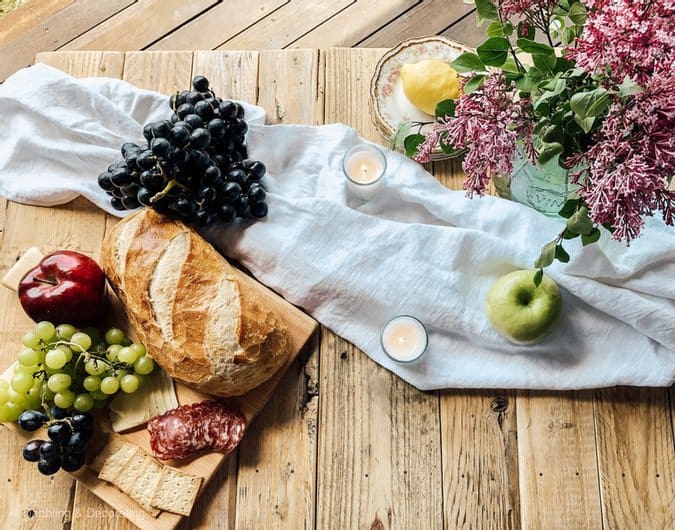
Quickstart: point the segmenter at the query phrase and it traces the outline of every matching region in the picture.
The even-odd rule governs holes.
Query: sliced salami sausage
[[[222,402],[214,401],[204,401],[204,402],[181,406],[149,420],[147,428],[150,434],[150,443],[152,451],[157,458],[164,460],[179,460],[191,457],[208,450],[230,452],[237,446],[243,436],[245,428],[245,418],[239,411]]]

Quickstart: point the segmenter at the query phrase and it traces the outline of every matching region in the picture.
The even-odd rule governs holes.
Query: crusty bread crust
[[[260,294],[237,279],[233,269],[217,251],[197,233],[182,223],[167,218],[146,207],[116,224],[104,239],[101,255],[102,266],[113,288],[123,302],[131,324],[155,360],[170,376],[204,392],[225,397],[242,394],[266,381],[279,369],[290,352],[290,334]],[[174,267],[180,267],[180,274],[176,275]]]

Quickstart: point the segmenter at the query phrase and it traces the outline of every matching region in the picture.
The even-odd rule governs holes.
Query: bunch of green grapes
[[[103,406],[109,398],[118,392],[133,393],[139,389],[147,376],[154,371],[154,363],[142,344],[133,342],[118,328],[110,328],[103,334],[96,328],[77,329],[68,323],[55,326],[50,322],[44,321],[36,324],[35,328],[24,335],[22,341],[24,348],[19,354],[13,369],[13,375],[10,382],[0,379],[0,422],[17,420],[23,411],[43,408],[57,416],[68,410],[86,412],[94,408]]]

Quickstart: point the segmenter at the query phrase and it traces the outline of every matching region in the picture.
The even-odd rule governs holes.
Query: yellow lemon
[[[402,65],[400,72],[401,79],[404,92],[409,101],[420,110],[434,116],[436,105],[441,101],[448,99],[455,99],[459,97],[461,92],[460,79],[456,71],[448,64],[439,60],[431,59],[427,59],[414,63],[407,63]]]

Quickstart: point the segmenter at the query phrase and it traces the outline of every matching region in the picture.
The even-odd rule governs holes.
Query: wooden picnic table
[[[675,527],[675,443],[673,433],[673,389],[620,388],[563,392],[476,390],[418,391],[379,366],[346,341],[323,328],[282,381],[277,392],[196,505],[186,528],[389,529],[466,528],[665,529]],[[269,123],[347,123],[368,139],[381,141],[368,115],[368,85],[372,70],[384,50],[335,48],[323,50],[188,52],[63,52],[40,54],[36,58],[77,76],[110,76],[166,93],[187,87],[194,72],[207,75],[218,94],[257,103],[267,110]],[[5,451],[0,479],[0,528],[128,528],[130,523],[64,473],[45,478],[21,458],[21,442],[9,429],[0,429],[0,445]],[[47,250],[70,248],[95,256],[104,234],[117,220],[81,198],[61,207],[43,209],[0,200],[1,270],[7,270],[30,245]],[[0,360],[4,366],[13,360],[29,319],[16,309],[15,294],[0,288]],[[447,186],[461,188],[462,176],[459,160],[430,164],[429,169]]]

